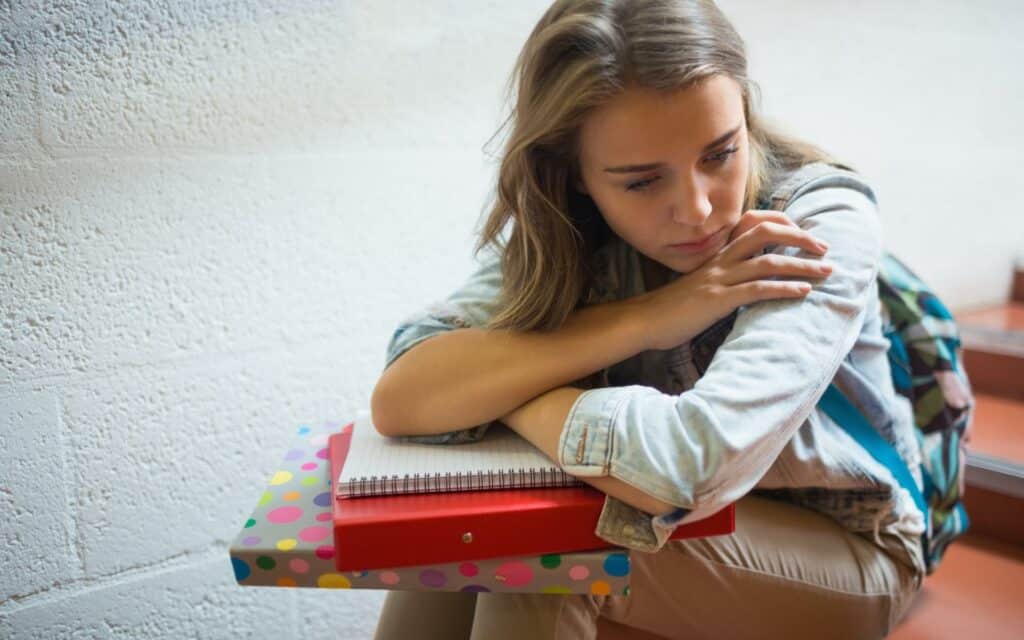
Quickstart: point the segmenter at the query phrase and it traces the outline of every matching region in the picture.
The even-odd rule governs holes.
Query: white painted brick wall
[[[237,588],[225,551],[281,455],[295,424],[347,415],[366,405],[391,331],[401,316],[457,286],[473,265],[469,250],[494,170],[481,149],[501,119],[500,94],[517,50],[547,2],[405,2],[399,8],[374,2],[129,2],[14,0],[0,3],[0,637],[370,637],[382,593]],[[747,39],[769,116],[843,156],[874,180],[880,195],[888,245],[927,277],[955,309],[1002,300],[1007,292],[1012,261],[1023,248],[1024,218],[1017,209],[1019,149],[1024,143],[1024,82],[1015,62],[1023,56],[1024,12],[1016,1],[824,3],[812,0],[727,0],[721,4]],[[945,245],[944,255],[932,255],[922,233]]]

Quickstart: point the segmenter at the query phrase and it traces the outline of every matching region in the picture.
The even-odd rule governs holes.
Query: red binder
[[[329,437],[335,561],[338,572],[448,563],[457,561],[606,549],[612,545],[593,534],[606,496],[590,486],[516,489],[363,497],[340,500],[333,495],[334,486],[348,453],[352,424]],[[710,517],[678,527],[671,537],[675,539],[729,534],[735,530],[735,506],[730,505]]]

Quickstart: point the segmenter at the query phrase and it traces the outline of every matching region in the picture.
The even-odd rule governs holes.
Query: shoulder
[[[812,193],[827,190],[829,198],[849,201],[862,206],[868,203],[872,208],[877,207],[878,201],[874,190],[865,177],[847,167],[819,162],[813,162],[781,173],[775,176],[763,192],[758,205],[770,209],[785,211],[798,199]]]
[[[878,269],[885,251],[884,231],[875,191],[864,176],[845,167],[816,162],[804,165],[777,178],[758,204],[765,208],[783,212],[794,224],[830,246],[828,260],[838,268],[829,280],[836,281],[838,272],[864,274]]]

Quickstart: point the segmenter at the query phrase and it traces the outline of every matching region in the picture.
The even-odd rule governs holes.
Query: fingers
[[[804,278],[823,278],[831,274],[833,268],[830,263],[817,259],[808,259],[775,254],[768,254],[742,261],[738,264],[732,266],[723,273],[721,283],[731,286],[750,281],[767,279],[776,276],[786,276]]]
[[[795,227],[797,226],[784,212],[773,210],[747,210],[741,217],[735,228],[731,231],[729,241],[731,241],[763,222],[775,222],[781,224],[787,224]]]
[[[762,253],[766,246],[784,244],[802,248],[812,253],[823,255],[827,252],[827,245],[817,240],[806,231],[793,224],[787,224],[765,221],[758,224],[753,228],[741,234],[722,251],[723,258],[729,261],[741,261]]]
[[[757,280],[752,282],[748,282],[729,288],[728,293],[731,300],[730,304],[741,306],[764,300],[805,297],[812,289],[811,284],[804,282]]]

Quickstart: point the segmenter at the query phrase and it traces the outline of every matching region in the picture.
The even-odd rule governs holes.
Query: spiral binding
[[[340,494],[347,497],[359,497],[446,492],[455,492],[502,489],[581,486],[582,482],[559,468],[525,469],[506,468],[498,471],[490,470],[475,473],[449,472],[439,472],[431,474],[413,474],[385,476],[363,476],[355,478],[339,487]]]

